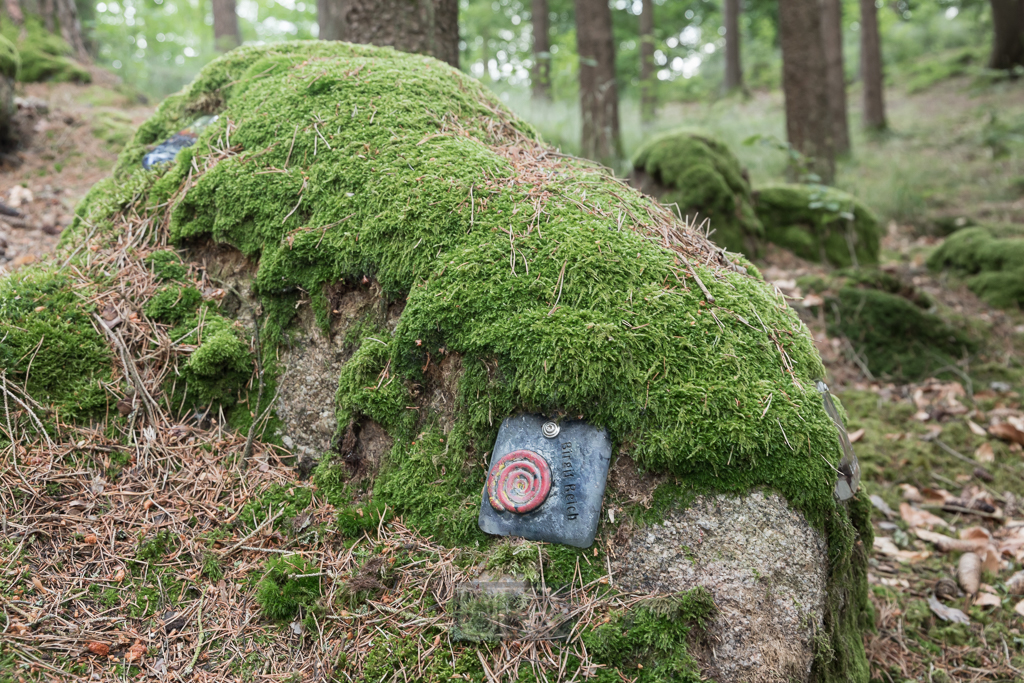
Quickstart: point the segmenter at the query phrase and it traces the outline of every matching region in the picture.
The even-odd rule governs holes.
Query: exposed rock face
[[[812,638],[822,625],[825,605],[828,560],[825,539],[779,495],[756,492],[742,498],[723,495],[698,497],[688,509],[667,514],[661,524],[635,530],[612,566],[617,583],[628,590],[670,593],[703,586],[711,592],[719,609],[701,651],[695,652],[706,674],[721,683],[808,680],[814,655]]]

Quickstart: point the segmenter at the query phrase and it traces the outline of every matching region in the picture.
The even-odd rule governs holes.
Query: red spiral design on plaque
[[[550,491],[552,477],[549,465],[541,456],[534,452],[525,450],[517,450],[502,456],[492,468],[488,478],[487,489],[489,501],[493,508],[499,512],[506,511],[521,514],[534,510],[545,501]]]

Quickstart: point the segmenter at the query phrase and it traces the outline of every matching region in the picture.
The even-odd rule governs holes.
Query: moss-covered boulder
[[[639,603],[609,601],[575,629],[590,654],[561,643],[546,675],[599,672],[601,679],[684,680],[712,671],[721,680],[868,680],[860,632],[867,614],[866,549],[872,544],[863,496],[844,503],[832,494],[842,449],[814,381],[825,373],[806,327],[742,257],[724,253],[664,209],[588,162],[557,155],[479,83],[431,58],[331,41],[239,48],[208,65],[191,86],[166,100],[123,151],[112,176],[92,189],[61,239],[75,277],[91,278],[96,294],[76,294],[97,330],[109,338],[116,380],[95,385],[127,411],[170,411],[174,425],[222,418],[256,439],[279,440],[312,473],[313,490],[296,483],[232,516],[257,523],[303,492],[339,509],[338,525],[316,531],[324,543],[346,544],[382,529],[395,517],[466,567],[538,581],[559,596],[617,595],[638,577],[623,568],[624,585],[605,575],[613,560],[631,568],[654,548],[685,559],[685,535],[659,531],[689,514],[729,530],[729,539],[771,534],[805,544],[799,555],[787,543],[720,544],[693,574],[680,570],[678,558],[643,572],[662,594]],[[615,458],[594,548],[526,544],[524,557],[476,527],[487,460],[503,417],[522,411],[580,418],[609,430]],[[392,551],[411,554],[427,542],[361,543],[358,549],[331,551],[376,569],[347,578],[276,565],[257,598],[271,610],[293,582],[313,578],[274,619],[305,611],[316,616],[315,628],[347,629],[368,615],[397,613],[408,597],[425,612],[413,631],[345,651],[337,659],[353,679],[379,679],[417,670],[427,680],[484,679],[484,645],[458,642],[424,665],[418,643],[446,641],[437,624],[450,624],[451,594],[428,581],[406,594]],[[204,114],[219,116],[173,162],[142,170],[142,155]],[[702,643],[730,640],[738,625],[746,643],[706,659]],[[361,611],[333,618],[365,592],[380,595],[388,587],[390,604],[361,602]],[[788,654],[738,665],[756,649]],[[779,605],[775,590],[783,584],[792,603]],[[713,580],[731,571],[736,582]]]
[[[764,227],[767,240],[790,251],[803,258],[840,267],[855,265],[872,265],[878,263],[881,235],[881,225],[874,213],[854,196],[839,190],[822,185],[778,184],[759,188],[755,194],[756,213]]]
[[[929,294],[896,274],[875,268],[843,268],[826,277],[804,276],[797,283],[808,291],[821,295],[822,305],[808,308],[808,315],[824,317],[830,335],[843,340],[845,354],[868,375],[886,380],[916,381],[956,366],[963,358],[980,351],[979,338],[960,320],[950,320],[943,316]]]
[[[1024,305],[1024,226],[1011,225],[990,225],[965,228],[950,235],[928,258],[928,267],[936,271],[947,269],[966,278],[967,285],[972,291],[991,305],[1000,308],[1015,308]]]
[[[632,183],[646,193],[659,198],[666,205],[676,205],[680,213],[697,226],[706,218],[709,222],[712,240],[723,248],[752,257],[757,256],[764,240],[764,230],[753,208],[749,178],[736,157],[725,143],[707,134],[683,130],[656,135],[643,145],[633,159]]]
[[[15,45],[20,57],[19,61],[18,78],[19,82],[91,82],[91,73],[72,57],[73,50],[59,34],[47,31],[38,17],[30,15],[25,17],[24,26],[18,26],[7,20],[0,28],[0,33],[8,41]]]

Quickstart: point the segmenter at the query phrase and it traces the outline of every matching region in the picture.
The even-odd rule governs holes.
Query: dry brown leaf
[[[935,544],[938,549],[944,552],[978,552],[983,551],[986,546],[988,546],[988,542],[980,540],[969,540],[955,539],[939,533],[933,532],[918,528],[912,528],[913,532],[922,540]]]
[[[900,549],[889,537],[875,537],[873,543],[873,549],[880,554],[906,564],[911,564],[919,562],[929,558],[932,554],[927,551],[909,551]]]
[[[99,540],[95,534],[88,534],[83,539],[84,543],[92,545],[96,544]]]
[[[140,640],[136,640],[130,649],[125,653],[125,662],[136,662],[141,660],[145,654],[146,648]]]
[[[992,463],[994,460],[994,451],[990,443],[985,442],[976,449],[974,453],[974,458],[981,463]]]
[[[983,548],[983,552],[979,553],[982,560],[982,570],[996,575],[1001,570],[1000,559],[1000,553],[992,543]]]
[[[1018,571],[1011,576],[1006,582],[1006,587],[1009,593],[1013,595],[1019,595],[1024,594],[1024,571]]]
[[[125,570],[122,568],[115,573],[113,579],[116,583],[120,583],[124,580],[125,576]]]
[[[959,532],[959,538],[965,540],[980,540],[989,541],[993,538],[991,534],[986,528],[976,526],[963,529]]]
[[[967,419],[967,423],[969,428],[971,432],[977,436],[987,436],[987,433],[985,429],[971,419]]]
[[[983,607],[998,607],[1002,604],[1000,598],[995,594],[987,592],[979,592],[973,603],[974,606]]]
[[[35,589],[41,593],[46,593],[48,592],[43,585],[41,581],[38,577],[32,577],[31,582]]]
[[[988,430],[989,434],[1004,441],[1024,445],[1024,432],[1009,423],[997,423],[990,426]]]
[[[920,503],[923,502],[923,497],[918,488],[908,484],[901,484],[900,487],[902,490],[904,499],[910,502]]]
[[[908,503],[905,502],[900,504],[900,514],[903,520],[912,528],[925,527],[930,529],[935,526],[949,527],[949,525],[945,520],[930,512],[914,508]]]
[[[928,487],[921,488],[921,494],[924,500],[924,504],[929,505],[936,505],[940,506],[945,504],[956,497],[945,489],[939,489]]]
[[[938,616],[943,620],[958,623],[970,624],[969,618],[959,609],[947,606],[938,601],[934,596],[929,596],[928,601],[929,608]]]
[[[1019,614],[1024,615],[1024,600],[1023,600],[1019,602],[1014,606],[1014,611],[1018,613]]]
[[[851,444],[856,443],[862,439],[865,434],[865,428],[860,428],[848,434],[848,437]]]
[[[108,656],[111,647],[105,643],[97,641],[92,641],[86,644],[86,649],[93,654],[100,656]]]
[[[958,564],[957,576],[960,585],[968,594],[973,595],[977,594],[979,589],[981,570],[981,558],[976,554],[972,552],[967,552],[960,556]]]

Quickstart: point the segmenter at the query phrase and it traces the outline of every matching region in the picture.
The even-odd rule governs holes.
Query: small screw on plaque
[[[546,421],[542,427],[542,434],[548,439],[555,438],[560,432],[560,426],[556,423],[552,421]]]

